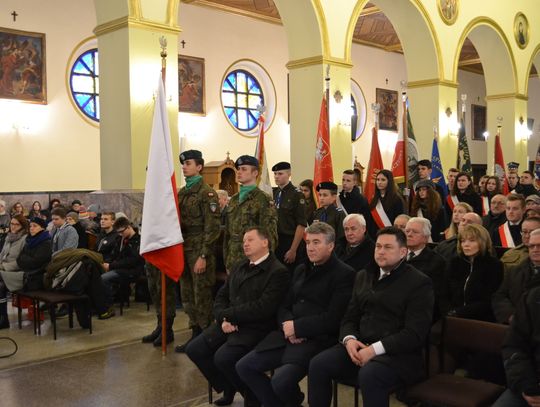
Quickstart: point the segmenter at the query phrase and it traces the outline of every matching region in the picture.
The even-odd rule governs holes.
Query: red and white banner
[[[258,138],[255,152],[255,156],[259,162],[259,173],[257,179],[257,185],[261,190],[265,192],[271,197],[273,196],[273,193],[269,175],[268,166],[266,158],[265,145],[264,138],[265,140],[265,131],[264,127],[265,123],[265,119],[262,113],[259,117],[259,134]]]
[[[315,157],[313,185],[315,189],[318,184],[322,182],[333,181],[333,176],[332,159],[330,145],[329,127],[327,101],[324,95],[321,104],[320,114],[317,132]],[[313,194],[318,207],[318,194]]]
[[[460,203],[459,202],[458,198],[454,195],[448,194],[450,195],[447,195],[446,201],[451,211],[453,211],[454,208],[456,204]]]
[[[381,229],[385,227],[392,226],[392,224],[382,205],[380,201],[380,199],[375,208],[371,210],[371,212],[373,219],[377,225],[379,229]]]
[[[376,178],[377,174],[384,168],[380,151],[378,140],[378,132],[376,127],[373,127],[372,132],[372,141],[370,157],[370,161],[369,161],[364,190],[364,195],[368,202],[369,203],[372,199],[375,193],[376,185],[375,186]]]
[[[141,237],[140,253],[148,261],[176,282],[182,273],[184,266],[183,239],[180,226],[180,217],[172,153],[172,149],[163,81],[160,79],[155,105],[150,145],[144,198]]]
[[[486,216],[490,210],[489,199],[487,196],[482,196],[482,216]]]
[[[500,127],[497,134],[495,138],[495,170],[494,168],[495,175],[499,177],[501,184],[502,194],[506,195],[510,192],[509,189],[508,179],[506,174],[504,161],[503,154],[500,142]]]
[[[511,234],[508,221],[506,221],[503,225],[499,226],[498,231],[502,247],[512,248],[515,247],[515,243]]]

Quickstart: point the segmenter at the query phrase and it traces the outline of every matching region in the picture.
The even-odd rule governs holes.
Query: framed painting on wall
[[[17,100],[34,103],[46,104],[46,88],[45,55],[45,34],[14,30],[0,27],[0,98]]]
[[[190,56],[178,55],[178,62],[179,97],[179,111],[181,112],[201,115],[205,115],[205,84],[204,59]]]
[[[398,130],[398,91],[376,88],[376,103],[380,104],[379,117],[379,129],[383,130],[396,131]]]
[[[485,141],[484,133],[487,129],[486,122],[486,113],[487,111],[486,106],[471,104],[471,112],[472,134],[472,140],[481,141]]]

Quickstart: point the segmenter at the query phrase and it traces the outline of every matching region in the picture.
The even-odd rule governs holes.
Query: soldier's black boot
[[[196,326],[192,328],[192,335],[190,339],[185,343],[181,345],[176,346],[175,348],[175,352],[178,353],[185,353],[185,350],[188,344],[193,340],[199,335],[202,333],[202,329],[198,326]]]
[[[3,302],[1,303],[0,304],[0,329],[5,329],[10,327],[9,318],[8,319],[7,308],[7,302]]]
[[[157,325],[155,329],[150,334],[143,337],[142,340],[143,343],[153,343],[159,335],[160,339],[161,337],[161,317],[157,316]]]
[[[168,344],[174,341],[174,333],[172,329],[173,324],[174,320],[174,316],[173,318],[167,318],[166,323],[166,344]],[[157,347],[161,346],[162,340],[162,334],[161,329],[158,336],[153,342],[153,346]]]

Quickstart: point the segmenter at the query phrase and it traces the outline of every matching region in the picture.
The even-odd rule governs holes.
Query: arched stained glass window
[[[99,122],[100,113],[99,110],[99,79],[98,50],[95,48],[85,52],[77,58],[72,67],[70,74],[70,87],[74,101],[83,114],[93,120]]]
[[[257,125],[260,113],[257,109],[257,105],[264,105],[264,97],[261,85],[253,75],[244,70],[234,70],[227,75],[222,85],[222,103],[226,116],[233,126],[242,131],[248,131],[254,129]]]

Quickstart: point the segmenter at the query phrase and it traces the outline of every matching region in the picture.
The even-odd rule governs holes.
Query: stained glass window
[[[257,109],[257,105],[264,105],[264,97],[262,89],[256,78],[248,72],[244,70],[234,70],[227,75],[222,85],[222,103],[226,116],[233,126],[242,131],[248,131],[254,129],[257,125],[260,113]]]
[[[72,67],[70,74],[70,87],[74,101],[83,114],[94,121],[99,122],[100,113],[99,110],[99,77],[98,50],[94,48],[85,52],[77,58]]]

